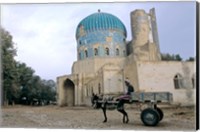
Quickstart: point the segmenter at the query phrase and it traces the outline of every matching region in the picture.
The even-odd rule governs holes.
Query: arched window
[[[174,77],[174,83],[175,89],[178,89],[183,88],[183,76],[182,78],[181,74],[176,74]]]
[[[96,47],[94,50],[94,55],[97,56],[98,54],[98,49]]]
[[[85,51],[85,57],[87,58],[88,57],[88,53],[86,49]]]
[[[106,48],[105,51],[106,55],[109,55],[109,48]]]
[[[195,88],[196,86],[196,81],[195,74],[193,74],[192,79],[192,88]]]
[[[123,52],[124,56],[126,56],[126,53],[124,49]]]
[[[86,95],[88,98],[89,93],[88,95],[88,88],[86,88]]]
[[[116,55],[119,56],[119,49],[117,47],[116,51]]]
[[[101,84],[99,82],[98,87],[98,91],[100,95],[101,93]]]
[[[94,92],[93,91],[93,87],[91,87],[91,94],[90,94],[91,96]]]
[[[81,53],[79,51],[79,59],[81,59]]]
[[[123,42],[127,41],[125,40],[127,39],[123,38]]]

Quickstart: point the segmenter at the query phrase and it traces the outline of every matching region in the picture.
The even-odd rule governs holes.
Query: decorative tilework
[[[76,36],[77,42],[78,59],[80,60],[93,57],[97,57],[112,56],[110,57],[116,56],[121,57],[126,55],[122,52],[126,50],[125,46],[126,40],[126,30],[124,24],[116,17],[110,14],[106,13],[102,13],[98,12],[100,13],[95,13],[87,17],[80,22],[77,28]]]

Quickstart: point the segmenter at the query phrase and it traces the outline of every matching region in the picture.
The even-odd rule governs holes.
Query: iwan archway
[[[64,82],[64,94],[65,104],[63,105],[70,106],[74,106],[75,104],[75,86],[73,82],[69,79],[66,79]]]

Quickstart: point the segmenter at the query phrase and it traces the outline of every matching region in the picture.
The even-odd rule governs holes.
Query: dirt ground
[[[164,113],[164,117],[162,121],[155,127],[150,127],[144,126],[140,118],[140,110],[135,108],[127,108],[126,110],[128,113],[130,120],[128,124],[122,124],[122,116],[118,111],[114,110],[107,111],[108,121],[107,123],[102,123],[103,119],[103,114],[101,110],[94,109],[90,107],[70,107],[48,106],[35,107],[27,106],[20,106],[11,106],[1,108],[1,117],[2,115],[0,126],[2,128],[53,128],[60,129],[58,128],[75,129],[99,129],[110,130],[108,129],[117,130],[164,130],[162,131],[169,130],[195,130],[195,111],[194,107],[186,107],[170,108],[172,107],[162,108]]]

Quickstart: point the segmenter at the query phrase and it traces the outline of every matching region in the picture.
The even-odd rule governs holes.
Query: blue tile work
[[[108,44],[108,42],[106,40],[107,37],[112,37],[112,43],[124,45],[124,40],[126,39],[125,36],[123,36],[120,32],[111,30],[100,30],[98,31],[90,32],[83,36],[77,39],[77,44],[78,48],[84,45],[92,45],[96,43],[103,44]]]
[[[120,32],[107,30],[108,31],[105,30],[101,31],[91,32],[82,37],[80,37],[77,41],[77,49],[79,54],[80,52],[79,60],[86,58],[102,56],[125,56],[123,52],[126,52],[125,43],[126,38]],[[109,48],[109,55],[106,54],[105,49],[108,48]],[[97,50],[98,54],[96,56],[95,53],[95,47],[98,51]],[[116,50],[119,49],[119,55],[116,54]],[[86,51],[88,52],[88,56],[86,57],[85,52]],[[112,40],[110,41],[105,41],[110,38]]]
[[[80,35],[81,26],[84,26],[84,30],[87,32],[95,31],[98,30],[115,29],[120,30],[120,31],[125,33],[125,37],[126,35],[126,29],[123,23],[115,16],[111,14],[102,12],[97,12],[99,13],[95,13],[88,16],[81,21],[78,25],[76,32],[76,37],[77,39]]]
[[[126,56],[126,30],[124,24],[116,17],[110,14],[106,13],[102,13],[98,12],[100,13],[95,13],[87,17],[80,22],[77,28],[76,36],[77,44],[78,60],[82,60],[86,58],[97,57],[103,57],[108,56],[112,57],[117,56],[121,57]],[[109,49],[109,53],[105,51],[107,47]],[[119,54],[116,53],[119,51]]]

